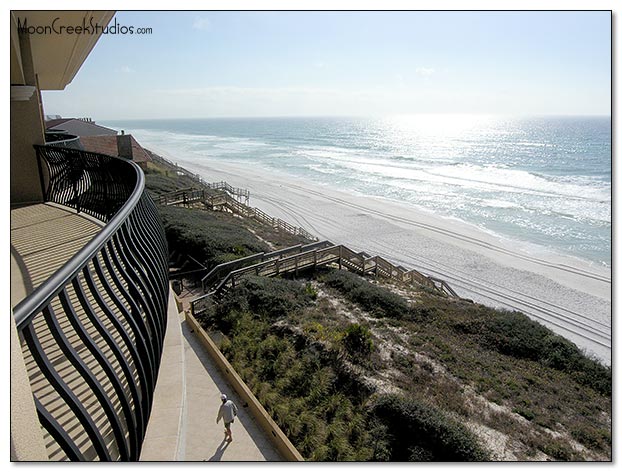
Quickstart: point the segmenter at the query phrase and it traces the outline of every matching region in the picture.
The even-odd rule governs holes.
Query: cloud
[[[136,71],[132,68],[126,65],[124,65],[119,68],[120,72],[125,73],[132,73]]]
[[[211,27],[211,23],[209,19],[205,17],[200,18],[196,17],[191,28],[203,31],[208,31]]]
[[[434,75],[435,70],[434,68],[426,67],[417,67],[415,71],[417,75],[421,76],[422,77],[430,77],[433,73]]]

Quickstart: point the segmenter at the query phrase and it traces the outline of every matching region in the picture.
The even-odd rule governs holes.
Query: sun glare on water
[[[441,138],[446,137],[459,138],[492,123],[495,118],[490,115],[464,114],[410,114],[406,115],[396,115],[388,117],[384,120],[386,127],[394,131],[396,135],[400,134],[405,136],[412,135],[417,135]]]

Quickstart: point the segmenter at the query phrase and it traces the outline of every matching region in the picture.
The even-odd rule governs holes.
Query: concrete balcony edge
[[[139,461],[152,461],[165,462],[182,460],[184,446],[183,427],[186,404],[186,389],[184,347],[180,318],[180,312],[171,287],[169,294],[167,324],[161,363],[155,390],[153,404]]]
[[[23,357],[22,351],[12,312],[10,318],[11,329],[10,382],[11,387],[10,398],[10,462],[17,461],[49,461],[41,427],[38,419],[29,379]]]

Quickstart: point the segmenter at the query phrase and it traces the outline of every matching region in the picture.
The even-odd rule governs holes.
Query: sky
[[[43,92],[44,113],[106,120],[121,119],[274,116],[382,115],[428,113],[455,113],[579,115],[609,115],[611,106],[611,14],[607,11],[518,11],[286,12],[222,12],[214,11],[118,12],[110,25],[152,29],[151,35],[103,34],[75,78],[63,91]]]

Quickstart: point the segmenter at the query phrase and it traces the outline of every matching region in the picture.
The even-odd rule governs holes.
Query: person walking
[[[222,403],[220,406],[217,417],[216,422],[218,424],[221,418],[223,419],[225,428],[225,439],[229,442],[233,441],[232,434],[230,426],[234,422],[234,418],[237,414],[238,410],[237,407],[233,401],[228,399],[226,394],[222,393],[221,398]]]

